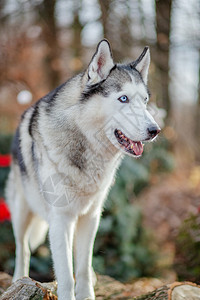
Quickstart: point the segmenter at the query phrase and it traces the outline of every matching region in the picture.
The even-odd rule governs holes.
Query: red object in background
[[[10,220],[10,212],[6,203],[3,198],[0,198],[0,222],[2,222],[6,220]],[[9,167],[11,162],[11,156],[8,154],[2,155],[4,154],[0,154],[0,167]]]
[[[5,220],[10,220],[10,212],[7,205],[2,197],[1,199],[0,197],[0,222],[7,221]]]
[[[2,155],[4,154],[0,154],[0,167],[9,167],[11,162],[11,156],[8,154]]]

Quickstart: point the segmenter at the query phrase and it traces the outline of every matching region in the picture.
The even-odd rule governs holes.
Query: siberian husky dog
[[[24,113],[14,138],[12,150],[13,159],[6,190],[7,200],[11,211],[12,221],[16,244],[16,263],[13,281],[29,274],[30,251],[34,251],[44,240],[48,229],[49,233],[50,245],[55,271],[55,275],[58,282],[58,300],[72,300],[95,299],[94,289],[95,277],[92,267],[92,256],[94,240],[98,228],[103,205],[123,154],[127,154],[134,158],[141,157],[143,150],[143,142],[154,140],[161,129],[147,110],[149,95],[147,85],[147,78],[150,61],[150,50],[146,46],[137,60],[127,64],[114,64],[108,40],[103,39],[98,45],[96,50],[86,71],[73,77],[41,99]]]

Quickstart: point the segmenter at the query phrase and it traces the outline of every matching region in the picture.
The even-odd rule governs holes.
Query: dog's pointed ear
[[[96,84],[97,83],[107,78],[111,70],[114,66],[110,45],[108,41],[104,39],[98,45],[95,53],[88,67],[88,85]]]
[[[135,69],[139,71],[143,79],[145,84],[147,84],[148,74],[149,67],[150,63],[150,54],[149,47],[146,46],[143,51],[139,57],[132,65]]]

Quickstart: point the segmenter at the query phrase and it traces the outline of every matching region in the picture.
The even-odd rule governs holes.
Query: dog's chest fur
[[[112,152],[106,153],[105,148],[103,152],[97,150],[95,145],[90,144],[86,137],[75,127],[68,128],[67,132],[53,137],[51,132],[51,138],[54,139],[54,148],[51,147],[51,141],[45,150],[51,164],[52,171],[62,175],[70,198],[75,200],[81,209],[80,203],[84,202],[84,210],[88,206],[90,201],[97,206],[96,200],[100,201],[104,199],[117,168],[121,160],[119,152],[111,153]],[[97,204],[101,206],[102,202]]]

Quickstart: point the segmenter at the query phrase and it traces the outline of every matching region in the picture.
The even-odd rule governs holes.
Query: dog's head
[[[95,53],[85,74],[86,81],[81,101],[87,102],[87,110],[88,116],[95,113],[95,123],[103,124],[105,137],[117,148],[126,153],[132,156],[138,157],[142,155],[143,149],[143,142],[153,140],[161,130],[153,118],[147,110],[147,104],[149,100],[149,94],[147,86],[147,81],[150,58],[149,48],[145,47],[142,53],[137,60],[128,64],[114,64],[109,44],[107,40],[102,40],[98,45]]]

